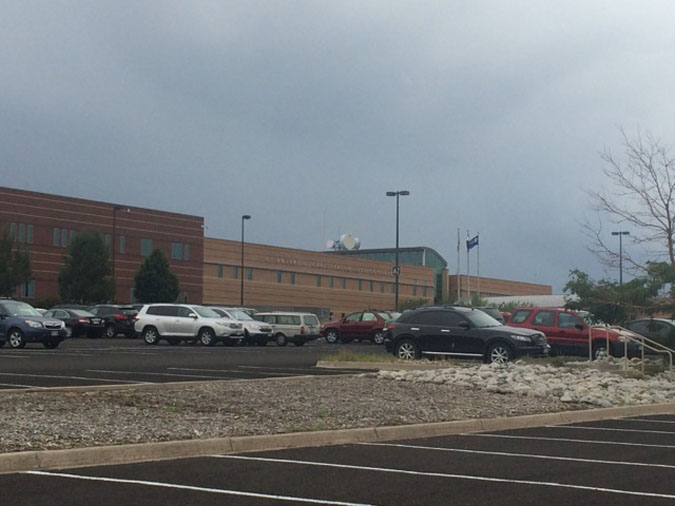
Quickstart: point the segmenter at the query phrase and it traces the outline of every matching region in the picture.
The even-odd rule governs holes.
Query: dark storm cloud
[[[643,125],[668,137],[673,113],[668,91],[673,88],[671,19],[674,11],[666,1],[639,8],[628,2],[578,2],[555,6],[525,2],[167,2],[6,2],[0,2],[0,115],[0,166],[7,186],[205,215],[208,236],[237,238],[240,214],[253,214],[246,236],[257,242],[320,250],[325,240],[349,231],[360,237],[365,248],[393,245],[394,202],[383,195],[387,190],[408,189],[413,193],[401,201],[401,244],[434,246],[456,269],[456,229],[481,232],[481,275],[553,284],[559,291],[572,267],[604,274],[587,252],[578,222],[587,209],[583,188],[603,184],[599,150],[618,141],[617,126]]]

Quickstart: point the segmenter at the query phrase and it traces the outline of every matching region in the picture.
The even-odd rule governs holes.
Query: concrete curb
[[[11,473],[33,470],[48,470],[105,465],[115,465],[233,453],[274,450],[288,448],[389,441],[451,435],[465,433],[506,430],[533,427],[544,425],[576,423],[631,416],[675,413],[675,403],[605,408],[529,415],[514,417],[505,417],[398,426],[345,429],[339,430],[236,437],[97,447],[79,449],[21,452],[0,454],[0,474]]]
[[[352,370],[423,370],[447,368],[452,366],[442,362],[436,363],[424,363],[386,362],[360,362],[356,361],[352,362],[338,362],[321,360],[316,363],[317,368],[331,369]]]

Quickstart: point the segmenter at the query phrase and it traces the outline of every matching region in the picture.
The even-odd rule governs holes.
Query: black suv
[[[139,312],[131,305],[122,306],[118,305],[97,305],[89,310],[94,316],[102,317],[105,323],[104,331],[104,335],[109,338],[114,337],[119,334],[123,334],[129,338],[135,338],[136,334],[134,326],[135,322],[135,317]]]
[[[489,363],[505,363],[519,356],[525,355],[544,356],[548,355],[550,348],[543,333],[529,329],[504,326],[481,310],[461,307],[424,307],[403,313],[396,321],[388,325],[384,343],[387,350],[400,359],[417,359],[423,355],[440,355],[481,358]]]

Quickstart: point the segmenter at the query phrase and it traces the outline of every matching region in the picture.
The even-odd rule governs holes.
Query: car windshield
[[[476,310],[466,313],[466,317],[471,321],[472,326],[479,328],[492,327],[503,326],[500,322],[496,320],[482,311],[479,310]]]
[[[34,308],[26,303],[15,301],[9,301],[2,304],[11,315],[20,316],[43,316]]]
[[[199,316],[207,318],[220,318],[222,317],[218,313],[211,309],[206,307],[197,306],[192,308],[192,310],[196,312]]]
[[[236,320],[243,321],[250,321],[254,320],[250,315],[245,312],[241,310],[231,310],[229,311]]]

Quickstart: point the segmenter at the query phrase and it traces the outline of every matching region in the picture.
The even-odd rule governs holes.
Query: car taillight
[[[300,334],[304,334],[305,333],[305,329],[304,326],[301,326],[300,329]]]
[[[117,320],[126,320],[127,318],[127,316],[123,314],[114,314],[114,318]]]
[[[387,330],[392,330],[396,329],[396,325],[392,323],[387,326]]]
[[[78,321],[80,323],[88,323],[91,321],[87,318],[78,318],[77,322]]]

